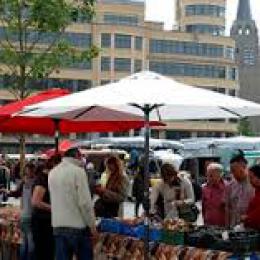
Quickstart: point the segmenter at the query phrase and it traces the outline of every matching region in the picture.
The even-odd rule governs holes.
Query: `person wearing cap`
[[[223,174],[223,168],[221,164],[217,163],[210,163],[207,167],[206,172],[207,182],[203,185],[202,190],[202,212],[204,224],[208,226],[214,226],[225,227],[225,193],[227,185],[227,182],[222,178]]]
[[[245,215],[241,218],[244,223],[245,227],[255,229],[260,231],[260,166],[259,164],[251,167],[249,170],[250,181],[253,186],[255,189],[255,195],[251,200],[249,204],[249,206]]]
[[[241,222],[241,216],[245,215],[250,201],[254,195],[254,189],[249,180],[247,165],[247,161],[244,156],[242,152],[238,153],[240,154],[234,156],[230,161],[230,170],[232,175],[232,179],[230,183],[227,187],[226,194],[226,225],[229,227],[233,227],[237,225]]]
[[[87,177],[84,169],[84,165],[80,151],[76,148],[71,148],[65,152],[61,163],[49,172],[49,181],[48,181],[50,193],[51,203],[52,223],[56,249],[56,259],[61,260],[73,260],[73,254],[75,254],[78,260],[93,259],[93,250],[91,242],[91,235],[96,236],[95,219],[94,211],[89,188]]]

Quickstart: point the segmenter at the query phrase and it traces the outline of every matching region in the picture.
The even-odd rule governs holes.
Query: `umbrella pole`
[[[144,154],[144,207],[145,213],[144,228],[145,232],[144,234],[145,256],[145,260],[146,260],[150,259],[149,240],[149,211],[150,206],[149,193],[150,180],[149,171],[149,140],[150,134],[149,117],[151,110],[150,106],[146,104],[143,108],[145,123],[145,133]]]
[[[149,213],[150,206],[149,191],[150,183],[149,162],[149,149],[150,143],[149,145],[150,135],[150,113],[155,109],[163,105],[161,104],[156,104],[152,105],[146,104],[143,106],[141,106],[135,103],[131,103],[130,105],[135,107],[143,111],[144,115],[145,136],[144,149],[144,206],[145,215],[144,224],[144,241],[145,251],[144,258],[145,260],[149,260],[150,258],[149,241],[149,228],[150,220],[149,222],[150,212]]]
[[[59,136],[60,138],[59,124],[60,120],[58,119],[54,119],[55,131],[55,153],[57,154],[59,151]]]

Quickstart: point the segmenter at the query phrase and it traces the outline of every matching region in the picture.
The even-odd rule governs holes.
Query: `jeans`
[[[56,259],[59,260],[72,260],[74,254],[77,258],[77,260],[92,260],[93,258],[93,250],[91,241],[90,232],[86,229],[63,228],[54,228],[55,245],[56,251]]]
[[[23,260],[33,260],[34,258],[34,246],[32,230],[31,223],[31,218],[22,218],[21,221],[21,227],[22,235],[21,233],[22,239],[22,243],[20,249],[20,259]]]

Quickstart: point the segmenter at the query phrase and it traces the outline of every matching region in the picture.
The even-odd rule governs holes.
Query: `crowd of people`
[[[110,156],[105,161],[105,170],[97,180],[93,163],[84,159],[79,149],[71,148],[66,151],[62,157],[57,155],[44,162],[28,162],[25,167],[25,174],[16,190],[8,191],[6,185],[1,186],[1,191],[6,196],[21,197],[21,225],[22,235],[21,258],[31,260],[52,259],[63,260],[72,259],[74,254],[79,259],[93,259],[93,244],[98,238],[96,227],[96,217],[102,217],[111,218],[120,216],[122,212],[122,204],[127,199],[130,182],[124,163],[116,156]],[[260,231],[260,165],[255,165],[250,168],[247,167],[247,161],[241,153],[233,157],[230,162],[232,181],[227,181],[223,176],[223,167],[218,163],[213,162],[208,165],[206,171],[206,183],[201,187],[195,186],[187,172],[180,172],[172,163],[163,163],[160,170],[161,178],[156,185],[151,186],[150,203],[150,214],[157,215],[162,219],[183,218],[195,222],[199,213],[195,203],[201,200],[203,221],[205,225],[231,228],[240,227],[252,228]],[[144,197],[144,168],[141,161],[135,169],[132,193],[136,201],[135,215],[139,217],[139,207],[145,204]],[[193,212],[196,218],[190,216]]]

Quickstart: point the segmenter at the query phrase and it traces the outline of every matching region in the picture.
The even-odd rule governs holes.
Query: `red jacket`
[[[247,217],[245,221],[245,226],[253,229],[260,230],[260,189],[257,189],[253,198],[250,202],[249,205],[247,212]]]

